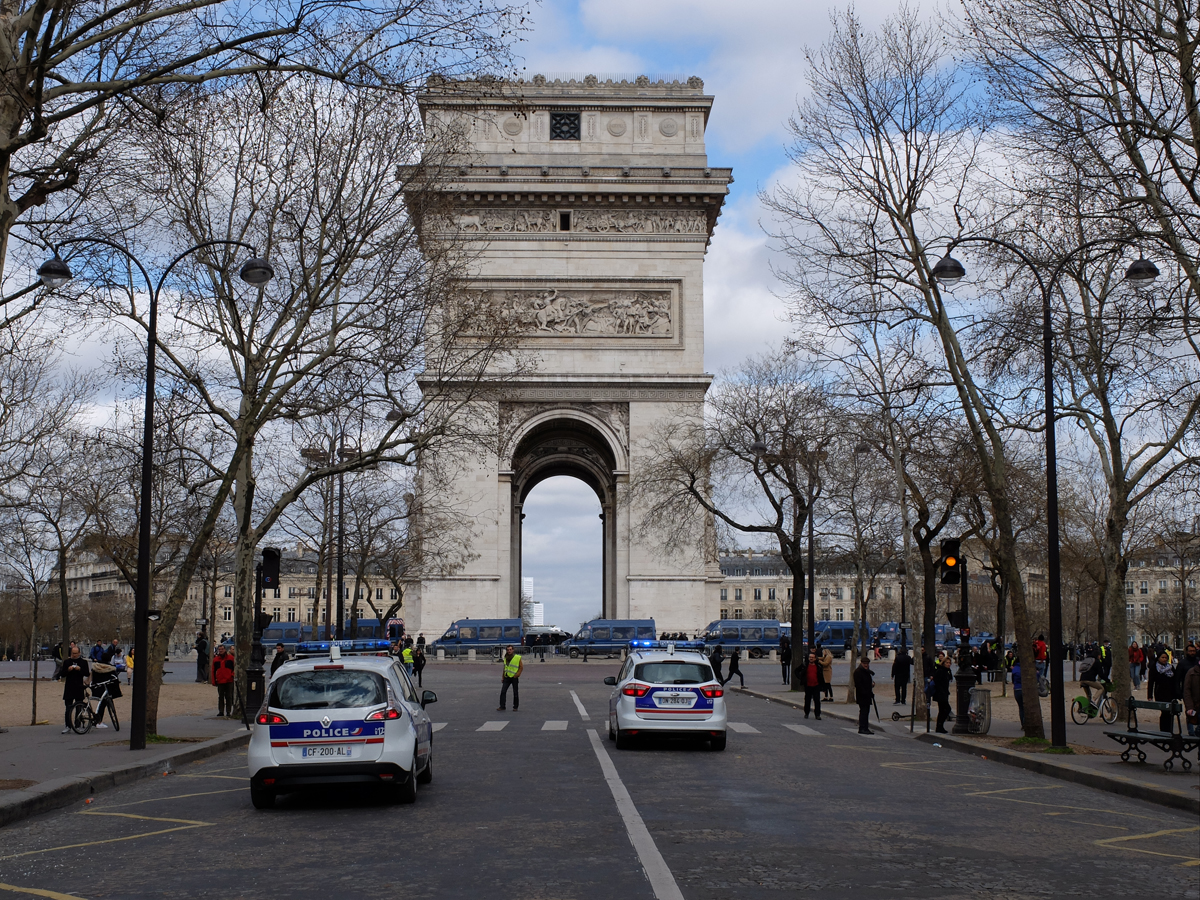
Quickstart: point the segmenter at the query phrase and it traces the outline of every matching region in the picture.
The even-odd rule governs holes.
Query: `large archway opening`
[[[603,607],[603,524],[600,501],[595,491],[578,478],[560,475],[547,478],[532,488],[523,504],[522,552],[521,569],[525,590],[532,587],[532,599],[543,604],[546,625],[556,625],[574,633],[578,624],[601,614]]]
[[[523,434],[513,452],[511,475],[512,503],[512,615],[520,615],[523,578],[530,577],[555,580],[545,585],[549,597],[563,585],[574,584],[571,616],[612,616],[615,610],[616,520],[616,460],[612,446],[598,425],[582,417],[558,414],[544,418]],[[568,559],[568,534],[571,548],[578,548],[577,562],[585,568],[572,575]],[[530,512],[539,513],[539,523],[528,527],[533,546],[526,552],[526,522]],[[583,551],[587,535],[595,534],[591,553]],[[577,520],[578,529],[572,532],[562,527],[565,521]],[[591,579],[585,573],[598,570],[599,579]],[[599,551],[598,567],[588,564]],[[561,552],[555,550],[554,540],[562,541]],[[573,629],[575,621],[565,620],[566,626]],[[535,569],[525,570],[526,559]],[[592,515],[591,526],[583,523]]]

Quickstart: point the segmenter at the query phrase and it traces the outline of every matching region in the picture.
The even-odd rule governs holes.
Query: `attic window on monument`
[[[581,137],[580,113],[550,113],[550,140],[568,140],[579,141]]]
[[[559,212],[559,231],[564,232],[570,231],[570,212]]]

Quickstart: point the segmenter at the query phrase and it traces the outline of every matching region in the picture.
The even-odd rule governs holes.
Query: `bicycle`
[[[119,695],[119,679],[111,677],[95,683],[87,688],[87,698],[76,703],[72,708],[70,720],[72,730],[79,735],[87,734],[106,711],[114,731],[119,732],[120,727],[113,699]],[[117,689],[114,693],[111,689],[115,684]]]
[[[1095,703],[1089,702],[1087,696],[1079,696],[1074,699],[1071,706],[1071,714],[1073,721],[1077,724],[1082,725],[1099,716],[1105,724],[1113,724],[1118,716],[1117,708],[1109,694],[1111,682],[1101,682],[1102,688],[1100,695]]]

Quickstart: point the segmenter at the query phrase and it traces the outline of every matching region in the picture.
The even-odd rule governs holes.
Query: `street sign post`
[[[206,625],[208,621],[207,618],[195,618],[195,625]]]

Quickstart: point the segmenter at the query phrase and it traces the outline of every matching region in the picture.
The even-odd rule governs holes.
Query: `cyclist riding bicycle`
[[[1093,645],[1088,647],[1088,655],[1081,662],[1080,685],[1086,693],[1089,704],[1093,704],[1092,690],[1094,689],[1101,695],[1104,689],[1102,682],[1103,676],[1103,664],[1099,654]]]

